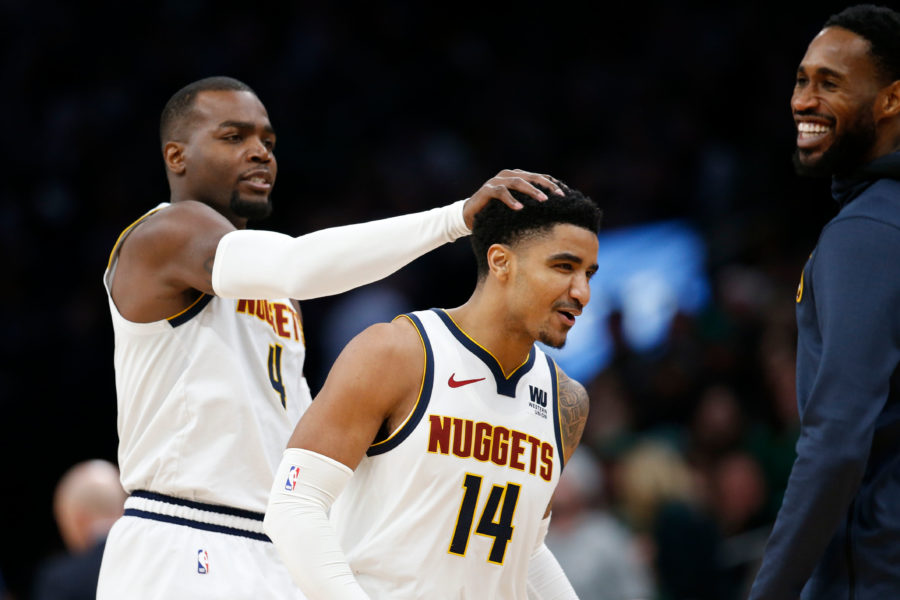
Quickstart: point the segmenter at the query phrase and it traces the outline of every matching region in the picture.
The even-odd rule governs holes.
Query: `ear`
[[[185,171],[184,146],[181,142],[170,141],[165,144],[163,151],[164,161],[169,171],[180,176]]]
[[[878,94],[875,110],[875,117],[876,121],[882,118],[893,118],[900,115],[900,80],[897,80],[881,89]]]
[[[492,244],[487,251],[487,262],[490,273],[492,275],[500,281],[504,282],[508,280],[510,276],[510,270],[514,261],[514,255],[510,247],[503,244]]]

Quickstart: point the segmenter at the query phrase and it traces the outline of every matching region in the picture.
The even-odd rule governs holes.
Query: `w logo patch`
[[[547,407],[547,392],[543,390],[530,385],[529,387],[530,391],[531,403],[535,404],[542,407]]]
[[[546,419],[547,415],[548,394],[545,390],[529,385],[530,397],[529,406],[534,409],[535,414]]]

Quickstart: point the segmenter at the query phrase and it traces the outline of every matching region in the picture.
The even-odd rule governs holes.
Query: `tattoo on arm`
[[[589,405],[589,399],[585,388],[578,382],[568,377],[565,373],[558,369],[559,403],[561,418],[561,430],[563,438],[563,446],[567,455],[571,456],[580,440],[587,420]]]

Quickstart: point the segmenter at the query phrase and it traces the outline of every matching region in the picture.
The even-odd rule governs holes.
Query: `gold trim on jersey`
[[[208,295],[206,293],[202,293],[199,297],[187,307],[181,311],[176,314],[166,318],[165,320],[170,321],[176,319],[182,315],[189,311],[200,302],[202,299]]]
[[[126,235],[136,226],[145,219],[153,214],[166,207],[167,206],[159,206],[146,213],[137,219],[123,230],[118,237],[110,253],[107,266],[107,270],[111,268],[112,262],[116,251]]]
[[[446,310],[443,310],[444,314],[450,319],[460,332],[464,335],[473,343],[483,350],[494,359],[505,379],[508,380],[521,368],[526,365],[531,357],[530,353],[521,364],[514,369],[507,375],[503,369],[502,365],[495,355],[468,334],[453,318]]]
[[[394,320],[406,318],[414,328],[421,342],[425,356],[420,386],[416,401],[401,425],[398,427],[385,439],[372,444],[368,447],[374,448],[390,441],[403,431],[406,426],[415,413],[422,396],[426,379],[428,362],[427,358],[428,350],[427,346],[421,333],[413,320],[407,314],[397,316]]]

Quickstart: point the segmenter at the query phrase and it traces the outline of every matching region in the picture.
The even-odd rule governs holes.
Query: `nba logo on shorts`
[[[198,562],[197,570],[199,574],[207,574],[209,569],[208,553],[204,550],[200,549],[197,556]]]
[[[285,483],[285,491],[293,491],[296,485],[297,479],[299,472],[299,467],[292,465],[287,479]]]

